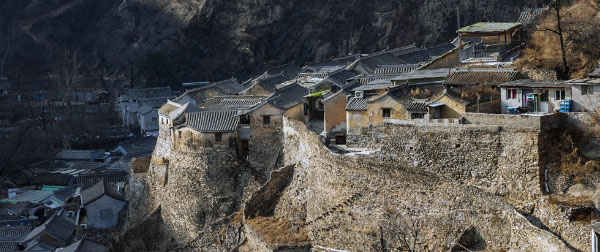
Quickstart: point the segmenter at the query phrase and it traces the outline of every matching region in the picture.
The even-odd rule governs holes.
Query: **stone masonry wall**
[[[540,164],[539,141],[540,131],[532,129],[521,129],[496,126],[460,125],[436,126],[437,125],[418,126],[387,123],[382,135],[381,148],[381,160],[404,163],[417,169],[427,171],[484,189],[494,194],[504,196],[512,203],[521,209],[530,207],[531,201],[541,194],[542,169]]]
[[[571,251],[559,238],[532,225],[501,197],[482,190],[433,173],[411,167],[412,163],[395,159],[381,159],[381,156],[362,157],[346,156],[333,153],[320,144],[318,137],[299,122],[286,121],[284,126],[285,140],[285,165],[295,165],[292,182],[285,190],[275,209],[275,216],[285,218],[308,231],[313,247],[319,246],[341,250],[356,251],[368,251],[391,250],[399,248],[399,234],[406,233],[406,223],[421,223],[418,239],[421,244],[415,251],[449,251],[467,230],[473,230],[482,240],[485,251]],[[490,136],[498,144],[503,143],[498,137]],[[464,159],[462,163],[472,162]],[[454,167],[445,166],[448,170]]]

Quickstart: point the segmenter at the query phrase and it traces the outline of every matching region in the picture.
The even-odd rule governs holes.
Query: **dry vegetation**
[[[471,87],[465,87],[453,88],[450,90],[453,95],[457,96],[462,99],[468,101],[473,100],[473,98],[480,97],[483,99],[489,97],[499,97],[500,93],[499,89],[494,87],[488,86],[475,86]]]
[[[309,237],[304,229],[300,228],[299,229],[292,227],[291,223],[285,219],[273,217],[259,217],[247,220],[247,224],[259,235],[260,235],[263,241],[272,246],[283,245],[304,245],[310,241]]]
[[[151,159],[150,155],[149,157],[146,157],[134,160],[132,163],[132,167],[133,171],[135,174],[144,173],[148,172],[151,160]]]
[[[567,62],[571,70],[569,74],[571,78],[583,78],[600,59],[600,47],[597,46],[600,41],[600,15],[598,2],[593,0],[574,0],[571,5],[563,9],[561,17],[565,34],[565,39],[567,54]],[[527,48],[522,52],[523,56],[516,63],[520,68],[527,69],[555,70],[562,69],[561,47],[558,35],[548,31],[544,31],[545,28],[556,29],[556,15],[550,11],[546,11],[542,16],[536,30],[532,34]]]

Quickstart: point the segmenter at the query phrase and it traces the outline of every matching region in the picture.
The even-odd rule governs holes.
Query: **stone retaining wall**
[[[381,160],[402,163],[420,170],[431,172],[437,175],[451,178],[466,184],[476,186],[495,194],[504,196],[521,209],[529,206],[531,201],[542,194],[541,188],[543,169],[540,163],[539,141],[540,131],[536,130],[508,128],[497,126],[463,125],[435,126],[418,126],[388,123],[382,133],[381,148]]]
[[[406,233],[406,223],[422,222],[418,238],[422,245],[417,251],[449,251],[467,230],[473,230],[484,239],[486,251],[571,251],[559,238],[532,225],[501,197],[432,172],[416,169],[396,158],[381,159],[384,156],[354,157],[334,154],[323,146],[316,135],[308,131],[302,123],[287,120],[284,127],[285,137],[285,164],[295,166],[292,182],[285,190],[275,209],[275,215],[287,219],[292,223],[297,223],[308,231],[314,247],[325,247],[353,251],[376,251],[400,247],[399,234]],[[500,146],[510,139],[503,138],[500,132],[486,138],[494,141]],[[453,132],[466,135],[479,132],[489,132],[496,127]],[[471,157],[482,161],[494,151],[489,151],[481,157]],[[474,163],[464,158],[459,158],[457,163],[469,164]],[[439,132],[437,136],[450,138],[450,134]],[[492,173],[492,168],[485,167],[484,175]],[[486,163],[493,164],[506,162],[498,160]],[[446,164],[445,169],[457,169]],[[448,138],[447,144],[454,142]],[[464,148],[476,148],[468,145]]]

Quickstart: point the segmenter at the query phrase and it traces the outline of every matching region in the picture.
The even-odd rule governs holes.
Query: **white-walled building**
[[[501,91],[501,107],[502,113],[507,113],[510,108],[525,108],[531,112],[540,112],[551,113],[559,110],[561,101],[573,99],[572,92],[572,84],[564,81],[538,80],[533,80],[528,79],[524,80],[517,80],[500,85]],[[533,97],[529,99],[528,97]]]

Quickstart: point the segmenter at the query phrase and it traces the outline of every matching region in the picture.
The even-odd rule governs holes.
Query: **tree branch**
[[[544,32],[549,31],[554,33],[558,35],[559,35],[561,34],[557,31],[553,29],[545,27],[544,29],[535,29],[535,31],[540,31]]]

